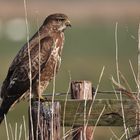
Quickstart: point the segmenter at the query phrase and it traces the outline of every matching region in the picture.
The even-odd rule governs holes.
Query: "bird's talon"
[[[39,95],[38,100],[43,101],[47,100],[44,98],[46,97],[41,96],[40,97]]]

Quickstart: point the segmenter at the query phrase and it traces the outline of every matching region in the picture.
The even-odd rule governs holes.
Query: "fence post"
[[[86,105],[86,101],[88,100],[92,100],[93,96],[92,91],[92,83],[89,81],[73,81],[71,84],[71,98],[74,99],[80,99],[85,100],[85,107]],[[74,126],[74,129],[77,131],[74,131],[73,136],[73,140],[93,140],[92,135],[93,130],[93,126],[87,126],[86,128],[85,124],[83,127],[78,127]],[[86,110],[84,111],[85,115],[87,114]],[[84,118],[85,120],[86,122],[86,117]]]
[[[51,102],[47,102],[32,101],[31,109],[31,113],[30,114],[30,109],[29,107],[29,140],[60,140],[60,103],[58,102],[54,102],[52,105]],[[38,115],[38,110],[40,111]],[[38,118],[39,115],[39,120]],[[31,120],[32,117],[32,122]],[[32,132],[33,129],[33,134]],[[53,113],[52,112],[53,109]],[[53,131],[53,135],[52,133]],[[41,107],[38,107],[39,106]],[[53,118],[52,116],[53,115]]]

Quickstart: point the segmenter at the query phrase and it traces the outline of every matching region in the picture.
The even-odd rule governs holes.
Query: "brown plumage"
[[[30,82],[30,78],[29,52],[30,50],[31,70],[32,94],[40,98],[42,93],[47,87],[50,81],[54,76],[54,74],[58,71],[61,61],[61,55],[63,47],[64,39],[64,30],[65,30],[67,26],[71,26],[70,21],[69,21],[67,16],[63,14],[55,14],[48,16],[45,20],[43,24],[40,28],[30,40],[29,43],[29,50],[28,47],[28,43],[25,44],[18,53],[16,57],[14,59],[8,71],[7,77],[5,79],[2,85],[1,92],[2,103],[0,109],[0,124],[4,118],[4,114],[8,114],[7,113],[13,104],[14,104],[28,94],[29,94]],[[39,86],[39,78],[40,80],[40,89]],[[39,52],[40,49],[40,54]],[[39,73],[40,70],[40,75]]]

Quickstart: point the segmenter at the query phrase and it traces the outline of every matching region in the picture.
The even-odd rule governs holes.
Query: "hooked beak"
[[[68,27],[72,27],[72,26],[69,20],[66,20],[65,25]]]

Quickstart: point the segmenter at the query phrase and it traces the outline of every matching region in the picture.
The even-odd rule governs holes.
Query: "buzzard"
[[[31,84],[33,97],[41,98],[41,95],[46,88],[57,72],[60,66],[61,61],[61,57],[64,41],[64,30],[69,26],[71,26],[70,22],[68,18],[65,14],[57,13],[48,16],[42,25],[29,41],[29,42],[25,44],[17,54],[9,68],[8,73],[2,85],[1,90],[1,95],[2,101],[0,109],[0,124],[4,118],[4,114],[6,114],[13,105],[24,97],[28,95],[30,90],[29,91],[30,87]]]

